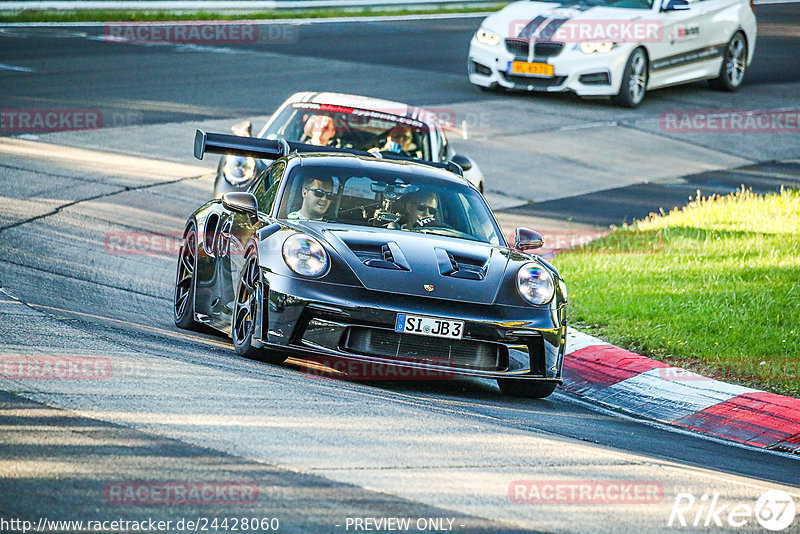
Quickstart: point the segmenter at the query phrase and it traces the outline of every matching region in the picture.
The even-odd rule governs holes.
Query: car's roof
[[[364,96],[340,93],[326,92],[298,92],[288,98],[286,103],[299,103],[303,102],[351,107],[361,109],[391,114],[415,119],[427,123],[436,122],[436,115],[428,110],[402,103]]]
[[[431,166],[425,163],[414,160],[401,160],[387,159],[343,153],[300,153],[292,155],[290,159],[299,158],[301,166],[338,167],[351,167],[355,169],[367,169],[386,172],[396,172],[400,174],[411,174],[449,182],[460,185],[469,185],[468,180],[449,171]]]

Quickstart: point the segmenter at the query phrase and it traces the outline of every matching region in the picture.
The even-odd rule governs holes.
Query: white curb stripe
[[[566,349],[567,357],[572,353],[591,346],[607,346],[611,344],[600,340],[594,337],[578,331],[568,326],[567,331],[567,338]]]
[[[586,394],[588,398],[633,412],[643,416],[666,422],[672,422],[743,394],[757,392],[753,389],[709,379],[677,368],[655,368],[600,390]]]

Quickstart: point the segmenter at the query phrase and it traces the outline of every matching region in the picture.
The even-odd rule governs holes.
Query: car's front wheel
[[[174,321],[177,326],[184,329],[196,329],[199,325],[194,319],[195,275],[197,264],[197,234],[196,227],[193,222],[186,230],[179,254],[174,295]]]
[[[498,385],[504,394],[517,397],[532,398],[546,398],[554,392],[557,386],[556,382],[542,382],[520,379],[497,379]]]
[[[718,77],[709,81],[709,83],[713,88],[725,91],[734,91],[739,88],[745,75],[747,59],[747,47],[745,37],[741,32],[737,32],[730,40],[726,49],[725,55]]]
[[[287,357],[275,352],[262,350],[260,351],[253,346],[253,339],[260,297],[266,289],[261,276],[257,253],[253,251],[248,254],[237,285],[231,328],[231,334],[236,354],[253,357],[257,356],[272,363],[282,363]],[[269,310],[261,310],[265,315]]]
[[[643,101],[646,91],[648,76],[648,67],[647,56],[643,48],[638,48],[633,51],[629,57],[623,72],[623,76],[619,92],[612,98],[617,105],[624,107],[635,108]]]

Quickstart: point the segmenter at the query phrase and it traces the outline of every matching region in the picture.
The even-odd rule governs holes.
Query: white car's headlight
[[[581,51],[586,54],[591,54],[595,52],[602,53],[607,53],[614,49],[617,45],[617,43],[607,42],[601,43],[581,43],[579,46]]]
[[[328,254],[322,245],[315,239],[309,236],[301,234],[294,234],[286,239],[283,245],[282,250],[283,257],[287,265],[295,272],[304,276],[317,277],[321,276],[327,272],[329,264]]]
[[[530,262],[521,266],[517,274],[516,280],[519,293],[526,300],[532,304],[541,305],[550,301],[554,293],[554,281],[549,271],[537,263]]]
[[[493,46],[497,45],[500,41],[500,37],[495,33],[485,29],[481,28],[476,32],[476,37],[477,41],[481,43],[486,45]]]
[[[227,181],[234,185],[238,185],[248,181],[254,177],[256,164],[255,159],[250,157],[238,157],[230,156],[226,158],[226,162],[223,168],[223,174]]]

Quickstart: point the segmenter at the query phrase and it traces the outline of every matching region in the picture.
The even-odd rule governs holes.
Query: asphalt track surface
[[[345,532],[346,517],[451,518],[454,532],[545,531],[675,531],[666,525],[677,493],[720,494],[721,503],[753,503],[766,489],[800,486],[799,459],[704,438],[602,410],[562,392],[540,402],[502,397],[493,382],[466,379],[441,382],[354,383],[318,378],[298,361],[279,367],[235,356],[226,338],[177,330],[172,323],[171,300],[175,255],[113,254],[104,245],[110,232],[132,232],[174,240],[189,213],[209,197],[211,182],[188,156],[192,124],[220,127],[239,117],[261,117],[295,90],[333,90],[373,95],[469,113],[491,107],[495,114],[476,124],[474,144],[462,143],[488,158],[501,138],[570,135],[562,126],[613,120],[610,129],[654,136],[657,143],[691,143],[654,134],[647,121],[676,106],[798,106],[797,5],[760,7],[760,21],[789,27],[760,39],[757,60],[741,93],[721,96],[701,86],[654,92],[639,112],[621,112],[602,101],[582,101],[568,95],[483,95],[468,85],[462,73],[467,41],[477,19],[302,26],[299,42],[263,48],[142,46],[107,43],[90,38],[103,29],[3,28],[0,64],[24,66],[35,72],[0,71],[2,108],[89,107],[133,115],[137,123],[87,134],[54,134],[31,141],[0,139],[0,288],[0,347],[3,355],[88,356],[110,359],[114,373],[104,381],[3,380],[0,401],[0,512],[4,518],[84,520],[238,516],[279,517],[282,532]],[[259,486],[257,502],[223,506],[114,505],[103,494],[108,484],[123,481],[245,481]],[[649,504],[513,504],[508,487],[516,480],[656,481],[663,489],[663,499]],[[650,185],[602,181],[610,178],[598,167],[594,183],[579,183],[572,195],[551,186],[524,196],[539,203],[505,210],[505,214],[578,216],[597,192],[624,191],[632,197],[613,219],[621,221],[638,209],[658,210]],[[793,183],[794,167],[757,162],[798,157],[795,139],[710,139],[694,152],[685,147],[682,157],[720,166],[754,165],[782,178],[761,185],[766,190]],[[493,191],[515,189],[512,177],[483,164]],[[506,118],[543,114],[530,133]],[[699,526],[698,530],[759,531],[757,522],[738,529]],[[731,173],[685,164],[696,173]],[[532,155],[554,163],[557,151]],[[553,213],[525,211],[552,206]],[[562,165],[586,165],[575,158]]]

